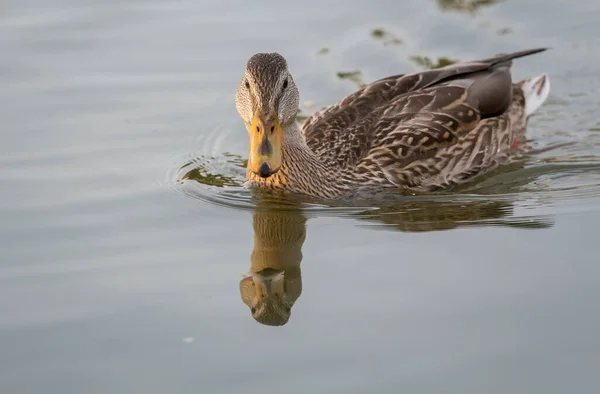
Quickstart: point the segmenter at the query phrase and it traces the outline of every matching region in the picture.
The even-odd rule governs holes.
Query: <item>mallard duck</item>
[[[237,111],[243,120],[250,135],[250,149],[246,175],[248,187],[272,189],[318,198],[337,198],[373,195],[386,190],[397,190],[401,192],[429,192],[453,188],[487,172],[506,160],[508,155],[524,138],[528,117],[541,106],[548,96],[550,85],[547,74],[513,83],[510,71],[513,59],[545,51],[541,48],[494,56],[490,58],[450,65],[442,68],[384,78],[369,84],[338,102],[315,113],[300,126],[296,120],[299,103],[299,92],[283,56],[277,53],[257,53],[249,59],[235,97]]]

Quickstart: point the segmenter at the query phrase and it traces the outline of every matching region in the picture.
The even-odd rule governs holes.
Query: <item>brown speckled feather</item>
[[[510,71],[513,59],[540,52],[545,49],[535,49],[476,61],[452,65],[444,68],[406,75],[393,76],[371,83],[337,103],[318,112],[303,123],[302,132],[310,149],[343,180],[372,185],[394,185],[406,190],[425,191],[451,187],[465,182],[493,168],[506,157],[516,137],[523,137],[526,125],[525,101],[521,87],[512,82]]]

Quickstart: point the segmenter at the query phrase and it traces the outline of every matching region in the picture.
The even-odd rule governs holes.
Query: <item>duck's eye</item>
[[[283,84],[283,89],[286,89],[288,86],[288,79],[286,79]]]
[[[251,308],[251,312],[253,315],[256,311],[256,308]]]
[[[248,80],[245,80],[245,86],[248,90],[250,87],[250,85]]]

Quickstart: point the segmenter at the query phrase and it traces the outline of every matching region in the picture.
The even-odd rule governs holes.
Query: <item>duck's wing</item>
[[[370,84],[334,105],[326,108],[305,121],[302,127],[308,146],[325,161],[331,164],[345,167],[357,165],[360,171],[371,172],[383,172],[391,182],[404,185],[419,179],[418,173],[428,177],[432,176],[433,167],[441,168],[439,152],[443,149],[446,154],[458,154],[450,146],[470,145],[473,149],[463,149],[465,156],[470,151],[473,157],[461,166],[471,167],[486,166],[494,146],[494,130],[506,130],[509,126],[506,118],[498,117],[508,109],[513,99],[513,87],[510,69],[513,59],[540,52],[546,49],[533,49],[470,62],[451,65],[443,68],[412,74],[389,77]],[[403,171],[412,163],[415,169],[410,174]],[[479,127],[482,120],[489,120],[489,127]],[[480,135],[469,137],[470,133],[477,129]]]

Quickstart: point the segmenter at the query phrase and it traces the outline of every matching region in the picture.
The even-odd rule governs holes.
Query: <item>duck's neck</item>
[[[282,150],[283,150],[281,167],[279,171],[267,178],[262,178],[248,169],[247,172],[247,179],[251,186],[285,190],[296,193],[318,197],[331,197],[333,190],[330,190],[333,185],[332,171],[327,169],[325,166],[308,146],[296,121],[291,123],[283,127]]]
[[[299,210],[294,209],[287,211],[273,211],[258,209],[254,212],[253,218],[254,240],[254,248],[251,255],[251,272],[259,272],[267,268],[283,270],[289,270],[299,269],[302,258],[302,254],[301,249],[306,237],[306,219]]]

